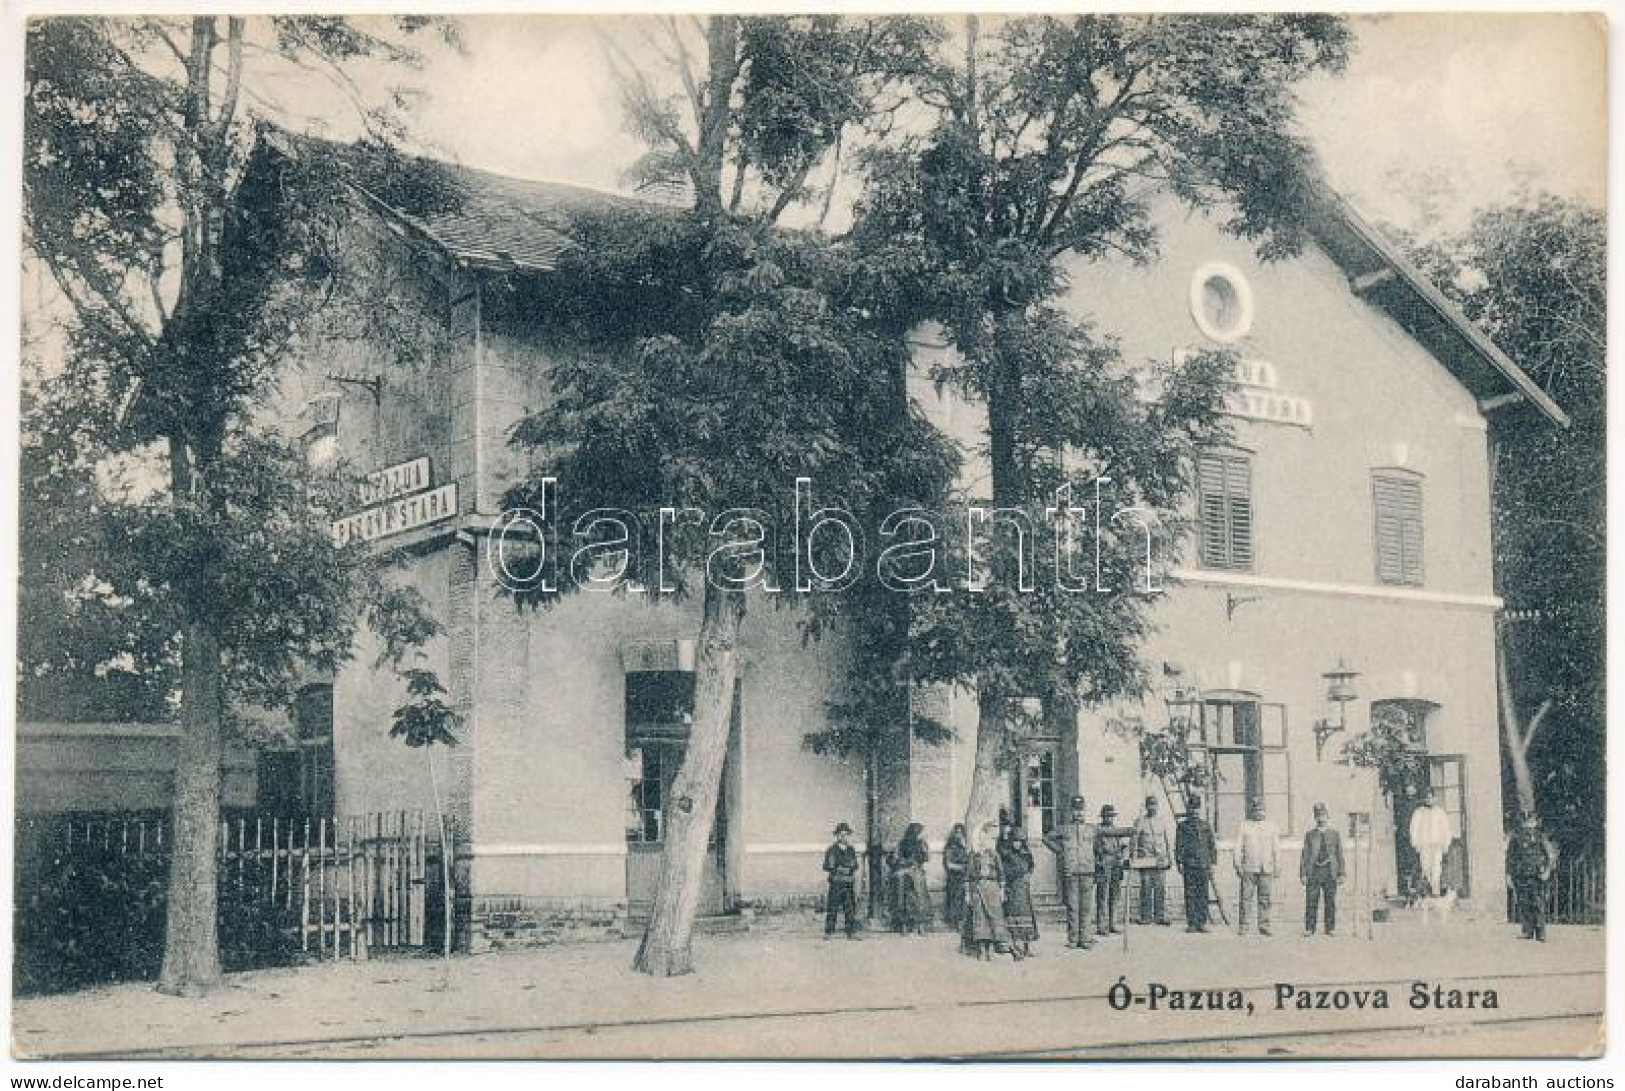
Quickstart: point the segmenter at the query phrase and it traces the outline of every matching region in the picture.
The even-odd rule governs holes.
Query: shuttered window
[[[1374,507],[1374,537],[1376,578],[1380,584],[1419,586],[1424,582],[1423,543],[1422,481],[1418,475],[1392,470],[1374,472],[1372,476]]]
[[[1253,507],[1251,491],[1251,458],[1245,454],[1229,452],[1209,452],[1198,456],[1197,475],[1201,561],[1204,567],[1247,571],[1253,567]]]

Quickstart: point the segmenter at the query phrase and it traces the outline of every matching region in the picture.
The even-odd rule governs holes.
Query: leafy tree
[[[713,516],[750,508],[761,526],[790,528],[796,478],[808,477],[829,501],[867,509],[891,468],[866,460],[882,435],[897,456],[921,458],[905,446],[914,424],[886,397],[907,358],[901,338],[864,310],[838,250],[819,237],[778,229],[787,210],[815,195],[811,177],[845,133],[882,113],[887,90],[913,64],[929,28],[915,20],[715,16],[650,22],[644,42],[609,45],[621,74],[630,124],[651,148],[636,170],[640,182],[686,195],[688,210],[625,210],[583,218],[559,283],[570,285],[549,311],[595,350],[582,361],[561,363],[549,375],[556,401],[518,426],[515,441],[536,449],[543,472],[559,481],[556,526],[568,529],[582,504],[646,512],[687,505]],[[671,571],[631,573],[647,595],[697,593],[702,597],[692,729],[674,786],[652,916],[633,965],[655,976],[691,970],[691,935],[725,754],[738,648],[748,604],[765,586],[793,589],[798,571],[793,543],[740,544],[712,552],[720,538],[749,538],[748,522],[667,528],[663,542]],[[511,503],[542,508],[539,480],[512,494]],[[538,586],[518,589],[520,601],[546,601],[549,593]],[[824,556],[822,571],[839,571],[843,561]],[[560,578],[560,593],[578,585]]]
[[[1212,438],[1224,363],[1212,353],[1161,377],[1167,392],[1157,405],[1138,402],[1110,334],[1068,317],[1058,302],[1067,282],[1062,257],[1150,259],[1157,243],[1148,208],[1158,192],[1223,213],[1225,229],[1256,242],[1264,256],[1288,255],[1299,245],[1309,151],[1291,128],[1294,83],[1319,70],[1337,70],[1347,57],[1348,31],[1334,16],[1086,16],[1001,19],[986,35],[975,17],[942,43],[914,83],[919,100],[934,112],[928,129],[868,153],[868,179],[853,235],[872,261],[912,287],[921,315],[939,320],[958,356],[937,368],[936,378],[985,404],[992,505],[1025,511],[1033,526],[1045,526],[1043,507],[1063,478],[1057,464],[1111,477],[1119,503],[1146,509],[1153,567],[1165,567],[1180,538],[1175,514],[1186,493],[1185,463],[1193,447]],[[1095,525],[1117,594],[1019,593],[1015,577],[1020,542],[1006,532],[991,546],[992,594],[934,597],[917,623],[932,633],[922,644],[933,651],[916,677],[975,683],[979,709],[975,769],[966,823],[974,832],[993,815],[1003,788],[1000,767],[1025,700],[1040,697],[1052,722],[1072,718],[1075,704],[1135,692],[1142,684],[1134,651],[1147,629],[1148,598],[1121,592],[1147,563],[1140,534],[1100,523]]]
[[[1529,409],[1501,409],[1492,414],[1492,471],[1496,580],[1508,607],[1499,624],[1498,661],[1508,804],[1543,812],[1559,840],[1575,845],[1598,843],[1602,835],[1605,755],[1606,391],[1606,228],[1601,212],[1578,202],[1546,194],[1523,193],[1513,202],[1481,211],[1462,233],[1414,243],[1412,252],[1437,283],[1566,410],[1573,423],[1557,429]],[[1538,707],[1525,719],[1520,715],[1518,696]]]
[[[25,247],[56,290],[44,306],[67,314],[61,366],[36,377],[25,444],[33,453],[24,514],[37,518],[54,487],[77,487],[81,522],[72,553],[53,557],[38,525],[26,532],[28,573],[85,588],[85,607],[136,619],[134,667],[173,664],[183,730],[175,777],[174,833],[161,990],[186,993],[218,977],[216,871],[222,728],[227,719],[286,706],[302,670],[331,671],[346,658],[363,604],[384,602],[378,577],[362,552],[336,549],[326,528],[353,496],[340,477],[316,475],[261,416],[297,333],[330,282],[343,187],[357,165],[264,154],[259,125],[279,115],[261,80],[277,68],[331,81],[346,96],[359,94],[345,67],[363,61],[411,65],[420,55],[400,35],[424,29],[423,20],[377,23],[369,30],[342,19],[300,16],[255,20],[203,16],[187,19],[52,18],[31,22],[27,40],[24,154]],[[412,185],[386,143],[401,132],[397,103],[363,111],[365,161],[386,180]],[[90,500],[86,483],[105,470],[117,486]],[[410,608],[374,609],[386,629]]]

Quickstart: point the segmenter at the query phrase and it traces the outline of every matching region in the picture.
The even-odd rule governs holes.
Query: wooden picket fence
[[[365,960],[371,953],[439,947],[444,918],[437,826],[421,813],[400,811],[354,816],[283,817],[244,812],[222,815],[219,840],[222,949],[240,966],[274,964],[305,958]],[[174,828],[167,812],[68,813],[18,816],[14,905],[17,927],[38,954],[40,981],[122,980],[154,970],[162,939],[162,908]]]
[[[1545,919],[1552,923],[1583,924],[1604,924],[1606,916],[1606,875],[1605,858],[1599,849],[1560,856],[1546,890]],[[1507,919],[1515,922],[1519,917],[1517,888],[1509,881],[1507,891]]]
[[[258,881],[269,903],[297,916],[300,950],[321,957],[364,959],[374,949],[415,948],[425,946],[429,848],[424,816],[417,812],[394,812],[348,817],[228,819],[222,822],[222,868],[234,873],[239,889]]]

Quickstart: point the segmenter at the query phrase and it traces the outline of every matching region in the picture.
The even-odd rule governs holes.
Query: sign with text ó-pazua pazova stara
[[[332,533],[336,544],[342,546],[354,541],[370,542],[416,529],[454,516],[458,510],[457,487],[455,481],[434,487],[431,460],[426,456],[385,467],[368,474],[362,488],[361,498],[371,506],[332,522]]]

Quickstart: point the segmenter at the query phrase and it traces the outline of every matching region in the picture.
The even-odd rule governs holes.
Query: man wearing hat
[[[1132,829],[1116,828],[1116,811],[1114,805],[1106,804],[1101,809],[1095,847],[1095,877],[1096,935],[1118,934],[1118,910],[1122,903],[1122,886],[1127,857],[1126,841],[1132,836]]]
[[[1313,808],[1315,824],[1305,835],[1300,856],[1300,877],[1305,886],[1305,937],[1315,935],[1318,903],[1324,902],[1324,931],[1327,936],[1334,935],[1336,918],[1336,889],[1344,874],[1344,863],[1339,832],[1330,825],[1328,808],[1322,803],[1316,803]]]
[[[1175,859],[1181,872],[1188,932],[1206,932],[1212,869],[1217,861],[1216,841],[1212,828],[1201,815],[1202,803],[1199,796],[1192,795],[1187,799],[1186,812],[1178,824],[1175,842]]]
[[[1247,817],[1240,825],[1235,839],[1234,862],[1240,889],[1238,928],[1239,934],[1246,935],[1251,927],[1252,910],[1256,905],[1258,934],[1269,936],[1272,879],[1279,873],[1279,835],[1274,825],[1266,820],[1263,798],[1253,798],[1247,802]]]
[[[1087,821],[1085,799],[1081,795],[1072,797],[1069,820],[1059,825],[1043,838],[1044,845],[1056,854],[1064,903],[1067,911],[1068,948],[1087,949],[1093,946],[1093,914],[1095,903],[1095,859],[1096,827]]]
[[[1546,936],[1544,913],[1548,884],[1556,859],[1556,848],[1542,833],[1538,816],[1533,810],[1525,810],[1520,827],[1514,831],[1507,848],[1506,872],[1514,887],[1516,906],[1522,929],[1520,937],[1545,942]]]
[[[850,840],[852,829],[844,820],[834,828],[835,842],[825,850],[823,866],[828,878],[828,887],[826,899],[825,939],[833,938],[836,931],[837,912],[844,912],[847,939],[858,939],[855,890],[858,867],[858,855]]]
[[[1144,811],[1134,824],[1132,842],[1132,864],[1137,874],[1139,886],[1139,902],[1138,923],[1142,925],[1156,924],[1165,926],[1170,924],[1166,904],[1166,873],[1172,862],[1171,844],[1167,830],[1158,814],[1158,801],[1154,795],[1147,795],[1144,802]]]

